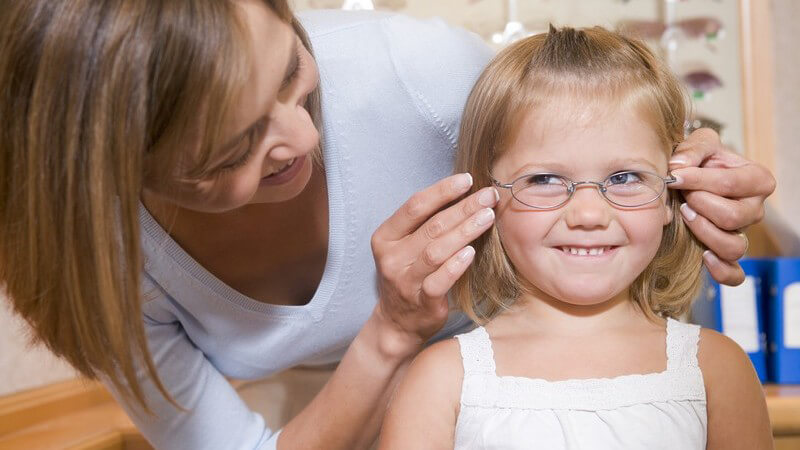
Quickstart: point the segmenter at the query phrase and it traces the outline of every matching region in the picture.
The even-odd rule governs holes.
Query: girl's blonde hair
[[[31,325],[36,338],[90,379],[104,374],[122,395],[149,410],[136,369],[143,369],[165,397],[173,400],[158,378],[147,344],[142,320],[140,274],[143,267],[138,216],[139,200],[144,180],[175,175],[178,164],[197,176],[203,175],[212,152],[220,143],[220,128],[246,81],[250,70],[248,32],[238,5],[228,1],[182,0],[147,1],[135,0],[33,0],[0,3],[0,248],[0,280],[15,310]],[[284,21],[292,24],[310,51],[308,40],[285,0],[263,1]],[[175,144],[200,129],[203,144],[198,158],[186,158],[190,150]],[[319,94],[313,93],[307,106],[315,119],[319,119]]]
[[[479,78],[467,102],[461,125],[455,172],[470,172],[474,178],[472,193],[483,187],[492,185],[490,171],[494,162],[514,140],[519,123],[529,113],[556,100],[572,98],[587,106],[618,105],[623,108],[635,108],[651,124],[668,155],[684,137],[684,123],[687,117],[687,97],[680,83],[662,62],[640,41],[597,27],[585,29],[555,28],[551,26],[549,32],[533,36],[514,43],[496,56]],[[674,219],[665,227],[657,255],[630,287],[630,295],[648,317],[663,316],[678,317],[688,310],[700,287],[703,248],[680,219],[681,195],[669,189],[667,202]],[[483,323],[511,304],[520,296],[522,288],[516,271],[504,252],[496,227],[474,242],[476,253],[475,261],[454,287],[453,294],[459,305],[473,320]]]

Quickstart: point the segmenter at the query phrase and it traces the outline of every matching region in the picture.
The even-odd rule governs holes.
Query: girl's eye
[[[536,174],[530,175],[527,179],[527,184],[532,185],[562,184],[561,178],[555,175],[547,174]]]
[[[608,183],[612,185],[621,185],[634,183],[642,181],[642,177],[636,172],[623,172],[611,175],[608,179]]]

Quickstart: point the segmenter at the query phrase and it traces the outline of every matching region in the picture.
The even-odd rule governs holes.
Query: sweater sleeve
[[[140,381],[154,415],[149,415],[140,408],[127,402],[106,382],[113,395],[126,411],[142,434],[157,449],[276,449],[278,433],[267,429],[261,415],[251,411],[226,379],[190,340],[177,320],[154,319],[146,315],[144,325],[152,356],[163,384],[173,397],[186,411],[179,410],[161,395],[152,381],[140,370]]]

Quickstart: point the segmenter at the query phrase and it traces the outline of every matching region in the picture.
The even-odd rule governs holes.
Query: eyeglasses
[[[626,208],[632,208],[645,205],[658,199],[665,190],[667,185],[677,181],[673,176],[665,178],[653,173],[641,171],[621,171],[611,175],[601,182],[589,181],[575,182],[563,176],[550,173],[536,173],[523,175],[509,184],[503,184],[492,177],[493,184],[501,188],[510,189],[514,199],[531,208],[538,209],[554,209],[566,204],[572,197],[578,187],[582,185],[594,185],[606,200],[615,205]]]

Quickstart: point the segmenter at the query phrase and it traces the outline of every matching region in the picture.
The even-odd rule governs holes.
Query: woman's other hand
[[[696,237],[710,249],[704,255],[704,262],[711,276],[720,283],[738,286],[744,279],[744,273],[737,260],[745,254],[748,243],[741,230],[761,220],[764,214],[764,201],[774,191],[776,184],[774,177],[765,167],[750,161],[723,146],[717,133],[710,129],[704,128],[695,131],[677,147],[670,161],[671,173],[680,181],[669,186],[682,190],[687,203],[680,207],[684,220]]]
[[[427,340],[442,328],[447,319],[449,308],[447,294],[454,283],[464,272],[474,258],[474,249],[468,244],[489,228],[495,219],[493,209],[499,196],[493,187],[484,188],[458,201],[472,186],[472,177],[466,173],[450,176],[415,194],[378,228],[372,238],[372,248],[378,271],[380,298],[374,313],[382,324],[381,345],[386,354],[415,354]]]

